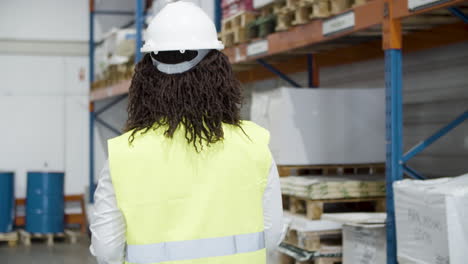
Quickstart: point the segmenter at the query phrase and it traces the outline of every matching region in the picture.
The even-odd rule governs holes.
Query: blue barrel
[[[15,215],[14,213],[15,209],[14,186],[14,172],[0,172],[0,233],[4,233],[11,232],[13,228],[13,224]]]
[[[45,234],[50,233],[57,233],[64,232],[64,173],[50,172],[28,172],[27,177],[27,189],[26,212],[26,230],[31,233],[41,233]]]

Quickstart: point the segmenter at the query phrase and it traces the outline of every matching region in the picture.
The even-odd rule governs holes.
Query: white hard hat
[[[220,50],[224,48],[222,42],[218,40],[216,28],[214,24],[206,13],[199,7],[192,3],[188,2],[177,1],[168,3],[154,18],[148,26],[145,37],[145,43],[141,49],[141,52],[152,52],[182,50],[194,50],[215,49]]]

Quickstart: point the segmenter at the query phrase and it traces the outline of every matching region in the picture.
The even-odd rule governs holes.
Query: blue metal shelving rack
[[[94,0],[90,0],[89,5],[90,8],[89,13],[89,72],[90,88],[94,80],[94,75],[95,45],[96,45],[94,33],[95,21],[97,15],[135,16],[136,34],[136,39],[135,62],[136,64],[142,57],[140,50],[141,45],[142,47],[142,34],[145,16],[144,12],[145,12],[144,0],[135,0],[135,11],[109,10],[95,10],[95,4]],[[119,130],[113,127],[99,117],[99,115],[126,97],[127,96],[120,96],[97,111],[94,108],[94,102],[90,101],[89,108],[89,115],[90,119],[89,130],[89,199],[91,203],[94,201],[94,191],[95,189],[94,178],[94,126],[96,122],[101,124],[110,130],[117,134],[121,134]]]
[[[468,109],[463,113],[448,124],[436,132],[427,139],[422,141],[412,148],[403,155],[403,101],[402,54],[402,37],[400,20],[392,20],[393,14],[392,1],[389,1],[389,5],[388,9],[389,13],[388,20],[384,22],[384,27],[388,33],[384,35],[386,94],[386,176],[387,199],[387,264],[397,264],[397,247],[394,204],[393,182],[403,179],[403,173],[417,180],[424,180],[424,177],[406,164],[406,162],[453,129],[468,119]],[[450,7],[449,10],[464,21],[468,23],[468,17],[459,9],[455,7]]]

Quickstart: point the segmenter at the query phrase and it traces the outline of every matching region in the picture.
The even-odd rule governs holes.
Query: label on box
[[[325,20],[322,25],[322,31],[324,36],[327,36],[342,32],[353,28],[355,24],[355,16],[354,11],[350,11],[345,13],[326,20]]]
[[[412,11],[427,8],[434,5],[439,4],[443,2],[447,2],[449,0],[408,0],[408,9]]]
[[[266,53],[268,52],[268,40],[262,40],[249,44],[247,47],[247,56],[254,56]]]

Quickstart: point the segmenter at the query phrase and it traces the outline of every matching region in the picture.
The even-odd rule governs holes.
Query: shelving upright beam
[[[386,105],[386,196],[387,218],[386,222],[387,242],[387,264],[397,264],[397,249],[394,200],[393,183],[394,182],[402,179],[402,167],[400,163],[402,152],[402,130],[403,126],[402,115],[402,41],[401,24],[399,20],[393,19],[393,10],[392,8],[393,0],[385,2],[386,15],[383,21],[383,47],[385,51],[385,65]]]
[[[90,101],[89,108],[89,162],[89,200],[92,204],[94,201],[94,147],[94,102]],[[95,50],[94,29],[95,15],[94,11],[95,7],[94,0],[90,0],[89,3],[89,74],[90,88],[94,80],[94,55]]]
[[[135,60],[135,64],[136,64],[141,60],[142,56],[142,54],[140,50],[142,46],[142,35],[145,16],[144,15],[144,0],[136,0],[135,16],[136,32],[136,41]]]
[[[313,54],[307,54],[307,60],[308,78],[308,87],[313,88],[317,88],[318,85],[316,85],[317,80],[316,71],[317,70],[314,66],[315,61],[314,58]]]
[[[221,32],[222,19],[222,15],[221,0],[216,0],[215,2],[214,0],[215,6],[215,12],[214,16],[215,24],[217,31],[217,32]]]

